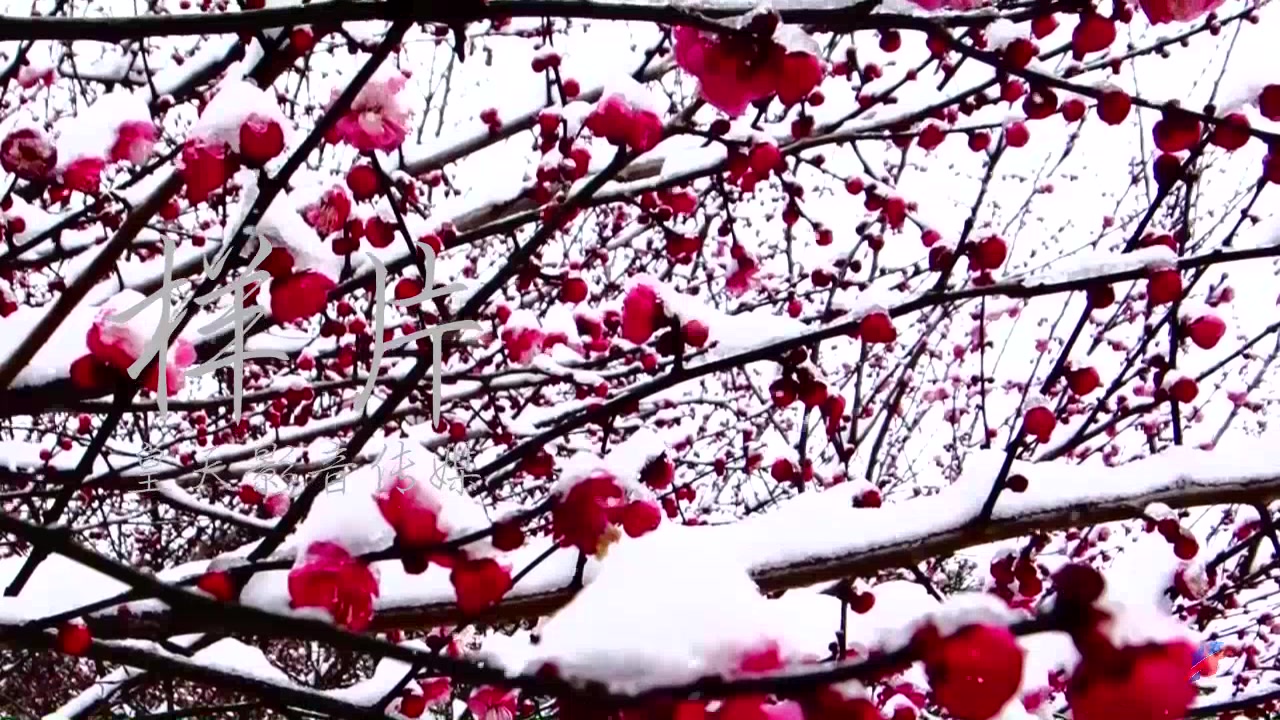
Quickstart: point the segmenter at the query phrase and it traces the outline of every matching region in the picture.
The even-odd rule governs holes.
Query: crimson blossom
[[[0,716],[546,720],[1244,720],[1280,713],[1280,465],[1274,414],[1280,398],[1280,66],[1274,60],[1280,12],[1261,0],[951,0],[294,2],[289,0],[153,0],[143,9],[93,1],[35,0],[0,11]]]

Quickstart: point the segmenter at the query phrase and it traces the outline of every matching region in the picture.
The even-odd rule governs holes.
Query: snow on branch
[[[1272,449],[1280,327],[1275,310],[1280,123],[1274,7],[1232,0],[1070,6],[955,0],[472,0],[407,5],[356,0],[160,0],[147,10],[45,0],[0,8],[0,716],[264,713],[365,718],[471,714],[479,720],[625,716],[1008,720],[1199,716],[1264,708],[1276,700],[1280,563],[1280,466]]]

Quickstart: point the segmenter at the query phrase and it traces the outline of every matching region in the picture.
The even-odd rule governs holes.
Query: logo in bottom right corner
[[[1197,650],[1193,658],[1193,664],[1190,670],[1189,681],[1194,682],[1200,679],[1213,676],[1217,673],[1219,664],[1224,654],[1224,645],[1220,642],[1213,641],[1202,644]]]

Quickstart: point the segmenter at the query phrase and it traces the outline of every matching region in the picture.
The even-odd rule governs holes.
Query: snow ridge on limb
[[[126,31],[238,28],[244,57],[196,82],[198,97],[167,98],[157,69],[205,65],[209,41],[35,44],[32,62],[0,73],[29,107],[51,114],[0,136],[0,162],[21,202],[0,200],[1,264],[0,329],[31,334],[156,182],[151,169],[178,165],[188,193],[159,208],[61,322],[101,371],[129,363],[149,326],[112,330],[85,306],[156,284],[160,247],[181,246],[181,277],[244,235],[271,240],[270,283],[245,289],[274,310],[246,340],[279,353],[248,362],[243,378],[174,376],[172,414],[131,384],[64,393],[60,332],[45,334],[21,390],[4,391],[0,501],[10,599],[0,602],[5,650],[54,647],[77,676],[121,647],[152,653],[111,704],[164,713],[205,691],[183,685],[163,699],[147,685],[176,649],[163,641],[189,629],[212,674],[179,676],[264,697],[281,684],[301,711],[414,717],[449,700],[488,720],[538,714],[553,697],[566,718],[637,693],[658,716],[916,720],[936,709],[960,720],[1014,720],[1068,709],[1079,720],[1178,715],[1194,695],[1184,679],[1197,628],[1245,660],[1195,681],[1221,697],[1267,685],[1276,579],[1275,470],[1232,437],[1264,434],[1274,402],[1270,262],[1280,251],[1270,219],[1280,87],[1262,72],[1224,99],[1198,69],[1246,56],[1270,17],[1251,8],[1149,0],[1115,7],[972,9],[967,2],[692,4],[702,15],[665,3],[500,0],[408,10],[455,13],[445,23],[414,25],[403,44],[380,23],[307,22],[314,8],[268,0],[265,14],[209,3],[188,18],[175,7]],[[55,120],[113,97],[128,95],[130,129],[69,144]],[[369,368],[373,346],[453,318],[459,307],[478,332],[392,351]],[[375,305],[431,291],[428,284],[468,288],[462,303],[430,299],[369,327]],[[289,124],[303,127],[345,94],[353,105],[286,159]],[[394,152],[421,143],[434,167],[414,178]],[[449,619],[480,635],[427,632],[421,647],[399,641]],[[348,690],[323,710],[304,678]],[[384,293],[369,294],[374,257],[396,274]],[[634,77],[589,100],[595,71]],[[206,358],[243,337],[226,331],[196,348]],[[65,27],[60,7],[28,24],[36,33]],[[371,53],[380,70],[352,84],[347,73]],[[380,397],[369,415],[351,401],[361,385]],[[1154,158],[1126,141],[1130,130],[1152,134]],[[237,661],[254,677],[250,687],[223,682]],[[1098,590],[1094,571],[1141,580]],[[642,68],[679,67],[647,80],[626,48],[643,52]],[[261,639],[261,652],[218,640],[225,634]],[[403,440],[416,468],[386,465]],[[425,391],[441,399],[439,420],[424,419]],[[414,246],[436,251],[434,278]],[[539,628],[501,623],[547,615]],[[664,690],[678,706],[649,705]],[[473,638],[492,654],[469,658]],[[495,95],[475,90],[511,77]]]
[[[1262,438],[1211,451],[1180,447],[1118,468],[1096,467],[1085,476],[1070,462],[1015,463],[1012,472],[1029,478],[1027,491],[1003,493],[989,523],[974,526],[986,493],[1001,464],[999,453],[978,454],[956,483],[928,496],[872,508],[853,507],[853,495],[863,490],[853,482],[789,500],[771,512],[725,525],[706,527],[659,527],[655,534],[679,533],[680,542],[715,553],[730,552],[762,590],[771,592],[863,575],[1039,530],[1047,531],[1141,517],[1149,504],[1158,502],[1177,508],[1257,500],[1280,492],[1280,463],[1264,451],[1271,441]],[[395,571],[395,563],[376,563],[385,575],[372,627],[387,628],[453,623],[460,619],[452,590],[438,580],[417,586]],[[574,563],[562,561],[540,569],[529,581],[514,586],[493,611],[494,616],[511,619],[547,615],[573,597]],[[251,601],[265,608],[283,608],[287,603],[281,583],[258,584],[274,573],[266,573],[255,583]],[[331,519],[369,543],[368,534],[345,513]],[[144,606],[134,607],[140,629],[147,626],[151,612]],[[521,556],[534,557],[548,546],[541,544],[521,551]],[[99,626],[109,635],[113,624],[108,611]],[[385,537],[363,547],[385,547]],[[198,623],[183,629],[199,630]]]

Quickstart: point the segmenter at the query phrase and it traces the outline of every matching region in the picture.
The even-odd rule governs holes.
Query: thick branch
[[[452,25],[511,17],[572,18],[686,24],[710,29],[718,26],[710,20],[748,13],[755,8],[754,2],[702,2],[659,4],[648,2],[596,2],[592,0],[492,0],[488,3],[472,2],[427,3],[363,2],[335,1],[237,12],[107,17],[0,17],[0,40],[93,40],[108,42],[164,36],[207,35],[255,32],[282,27],[311,24],[331,25],[348,22],[376,20],[407,20]],[[868,15],[854,11],[867,5],[866,0],[845,2],[839,6],[815,0],[806,7],[790,7],[779,12],[785,22],[822,26],[835,31],[913,26],[916,17],[886,13]],[[983,26],[996,17],[1030,18],[1029,10],[1003,14],[984,12],[934,16],[936,20],[954,27]]]
[[[917,564],[931,558],[943,557],[963,549],[1025,535],[1142,517],[1145,506],[1158,502],[1177,508],[1263,501],[1280,494],[1280,472],[1209,482],[1181,475],[1170,476],[1137,492],[1119,487],[1105,497],[1083,498],[1071,503],[1034,502],[1037,481],[1051,486],[1056,478],[1044,479],[1044,465],[1017,463],[1017,471],[1032,479],[1032,489],[1024,495],[1010,494],[1003,496],[990,522],[978,528],[970,523],[980,508],[966,512],[963,502],[948,503],[952,514],[925,527],[907,520],[938,512],[939,498],[924,498],[873,510],[833,508],[819,520],[846,528],[896,527],[883,541],[851,531],[844,537],[846,546],[825,557],[807,557],[778,563],[763,549],[751,572],[763,591],[771,592],[859,576],[869,576],[884,569]],[[207,629],[211,618],[196,616],[177,618],[162,613],[125,619],[111,616],[93,620],[94,631],[104,635],[171,634]],[[481,620],[500,621],[533,618],[551,613],[572,599],[571,577],[566,574],[561,590],[524,593],[517,591]],[[465,620],[451,598],[442,598],[440,602],[381,610],[374,620],[374,628],[416,628],[449,624]],[[689,537],[699,542],[743,543],[748,538],[773,536],[785,526],[764,515],[726,526],[699,528]],[[1123,485],[1123,477],[1144,477],[1145,470],[1131,466],[1105,472],[1115,474],[1115,485]],[[933,503],[929,509],[914,503]],[[1052,499],[1053,487],[1044,490]]]

